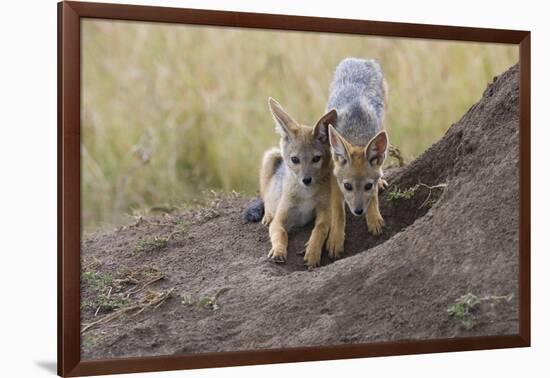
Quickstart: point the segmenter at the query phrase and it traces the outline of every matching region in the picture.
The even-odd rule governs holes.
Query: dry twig
[[[432,193],[432,190],[437,189],[442,189],[446,187],[447,185],[446,183],[438,184],[439,185],[429,186],[428,185],[421,183],[416,184],[419,186],[421,186],[426,188],[430,191],[429,192],[426,198],[419,208],[423,208],[428,202],[431,197]]]

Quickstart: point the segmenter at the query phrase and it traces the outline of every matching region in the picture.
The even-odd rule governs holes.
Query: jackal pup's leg
[[[327,245],[328,252],[330,258],[335,259],[340,258],[344,251],[345,229],[346,220],[345,217],[345,204],[340,190],[334,177],[331,177],[331,195],[330,199],[331,217],[331,223]]]
[[[310,237],[306,245],[306,249],[304,259],[306,265],[311,268],[320,266],[322,250],[328,235],[330,223],[330,207],[326,206],[319,206],[316,210],[315,224]]]
[[[384,221],[380,213],[378,198],[380,186],[386,184],[386,181],[382,179],[382,166],[386,157],[389,142],[387,134],[384,130],[382,130],[370,140],[365,149],[365,153],[370,169],[378,170],[379,176],[378,187],[373,190],[368,206],[366,215],[366,219],[368,230],[374,235],[379,235],[382,231],[384,225]]]
[[[285,198],[282,198],[278,206],[272,221],[270,222],[269,231],[272,247],[267,256],[273,260],[273,261],[282,263],[286,261],[288,242],[288,235],[285,226],[288,215],[288,206]]]
[[[374,235],[379,235],[382,231],[384,225],[384,221],[381,215],[379,210],[378,195],[378,191],[375,190],[371,199],[368,206],[366,217],[367,226],[369,231]]]

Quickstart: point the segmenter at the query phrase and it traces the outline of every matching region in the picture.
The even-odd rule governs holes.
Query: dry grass
[[[273,96],[303,123],[313,123],[323,112],[333,69],[340,60],[348,56],[373,57],[381,61],[390,86],[390,103],[388,125],[391,139],[408,158],[416,156],[440,137],[481,95],[488,82],[517,61],[519,51],[513,46],[288,32],[259,31],[138,23],[89,20],[83,22],[82,109],[82,208],[84,231],[120,224],[132,210],[161,206],[172,207],[195,199],[202,190],[238,191],[253,195],[257,187],[257,171],[262,151],[278,142],[266,104],[267,96]]]
[[[149,308],[155,309],[171,296],[173,289],[166,291],[150,290],[149,286],[165,278],[164,274],[155,268],[145,266],[133,270],[125,269],[113,276],[95,269],[103,264],[97,259],[86,264],[87,270],[82,272],[81,281],[81,287],[88,287],[92,293],[91,298],[81,303],[81,310],[94,311],[93,320],[81,326],[81,334],[95,326],[113,321],[123,315],[135,316]]]

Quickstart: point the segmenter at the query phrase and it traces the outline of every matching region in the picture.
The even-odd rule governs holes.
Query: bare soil
[[[296,252],[301,251],[312,227],[307,227],[291,233],[288,262],[282,266],[268,261],[267,254],[270,248],[267,228],[259,224],[243,222],[242,211],[250,200],[236,196],[213,199],[211,206],[155,217],[147,217],[123,228],[86,237],[82,243],[81,316],[83,327],[81,349],[82,359],[95,359],[352,343],[510,334],[518,333],[518,294],[519,187],[518,172],[519,142],[518,65],[494,79],[478,102],[435,144],[409,165],[388,172],[389,189],[381,195],[381,212],[387,222],[383,234],[376,237],[369,235],[363,219],[348,216],[345,258],[331,263],[325,255],[322,267],[309,272]],[[471,292],[483,300],[472,311],[469,324],[447,312],[459,297]],[[390,194],[398,187],[402,192],[420,183],[411,198],[396,198]],[[429,191],[426,187],[446,183],[446,188],[433,189],[427,202]]]

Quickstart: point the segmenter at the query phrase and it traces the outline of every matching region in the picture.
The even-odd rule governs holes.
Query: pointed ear
[[[365,150],[365,157],[369,163],[373,166],[381,166],[385,160],[387,149],[389,145],[388,137],[386,131],[382,130],[370,140]]]
[[[343,164],[349,160],[349,154],[347,146],[347,142],[344,139],[336,130],[332,125],[328,125],[329,135],[329,140],[334,161],[338,161]]]
[[[314,137],[322,143],[326,145],[329,141],[328,128],[330,124],[334,126],[336,122],[337,117],[337,113],[336,109],[332,109],[321,117],[317,123],[314,128]]]
[[[276,124],[276,129],[277,133],[281,135],[281,137],[288,137],[293,135],[298,128],[298,124],[283,108],[277,101],[270,97],[268,100],[268,104],[271,112]]]

